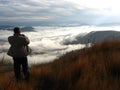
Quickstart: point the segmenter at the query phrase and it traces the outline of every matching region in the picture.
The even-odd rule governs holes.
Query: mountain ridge
[[[22,32],[27,32],[30,31],[28,32],[34,31],[34,28],[31,26],[22,26],[20,27]],[[13,30],[15,26],[5,25],[0,25],[0,30],[5,30],[12,31]]]
[[[79,35],[74,39],[76,40],[71,41],[67,40],[62,43],[66,45],[73,44],[82,44],[95,43],[99,43],[106,40],[120,40],[120,31],[110,30],[106,30],[104,31],[92,31],[83,36]]]

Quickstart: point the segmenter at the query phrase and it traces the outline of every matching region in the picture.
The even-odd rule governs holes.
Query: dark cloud
[[[0,0],[0,4],[4,4],[2,5],[7,4],[11,2],[8,0]]]
[[[53,22],[74,22],[72,23],[76,22],[85,24],[93,24],[97,23],[98,24],[107,20],[103,19],[106,18],[103,14],[104,13],[96,13],[97,11],[93,9],[87,8],[81,8],[83,9],[77,8],[76,4],[74,4],[64,0],[59,1],[55,0],[22,0],[0,0],[0,14],[1,12],[0,19],[0,23],[5,22],[5,23],[9,22],[13,22],[18,24],[19,23],[23,22],[30,23],[30,22],[35,23],[48,22],[46,23]],[[113,20],[116,22],[117,19]],[[104,21],[101,21],[102,20]]]

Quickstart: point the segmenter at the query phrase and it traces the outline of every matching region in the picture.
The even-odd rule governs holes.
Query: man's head
[[[20,28],[19,27],[15,27],[14,30],[14,34],[20,34]]]

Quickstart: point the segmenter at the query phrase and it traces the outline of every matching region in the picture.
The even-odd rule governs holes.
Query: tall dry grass
[[[13,74],[14,76],[13,72],[5,73],[1,74],[0,72],[0,90],[28,90],[26,89],[35,90],[120,90],[120,41],[104,41],[104,42],[96,44],[89,48],[85,48],[81,50],[73,51],[61,57],[53,62],[46,64],[32,66],[30,69],[31,69],[31,76],[30,81],[29,83],[25,83],[24,80],[19,83],[17,83],[14,81]],[[12,77],[12,78],[9,77],[13,76]]]

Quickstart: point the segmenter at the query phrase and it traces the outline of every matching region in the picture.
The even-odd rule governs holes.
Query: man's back
[[[8,37],[8,40],[11,46],[11,48],[10,49],[13,54],[14,57],[22,57],[27,55],[26,48],[26,47],[29,43],[29,39],[25,36],[19,34],[19,36],[17,33],[16,35]]]
[[[24,46],[30,43],[29,42],[29,41],[27,37],[20,35],[16,35],[8,37],[8,40],[10,44],[16,46],[20,46],[18,47]]]

